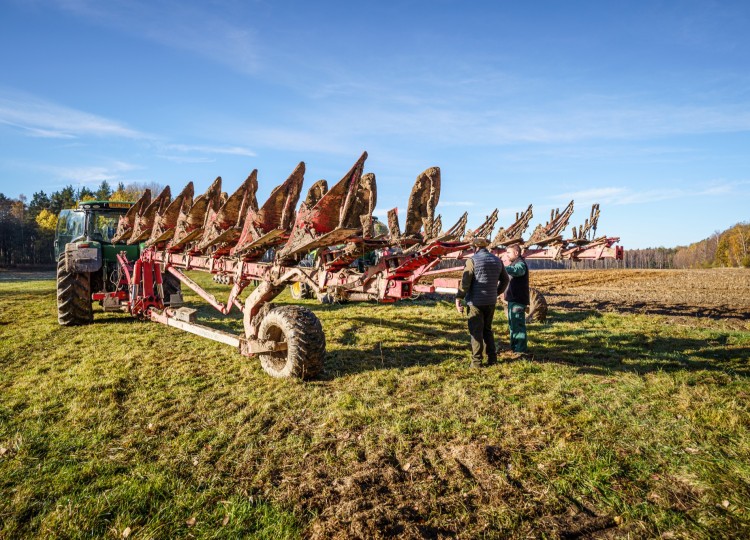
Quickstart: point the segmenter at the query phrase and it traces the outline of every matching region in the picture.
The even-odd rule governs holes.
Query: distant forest
[[[16,199],[10,198],[0,192],[0,266],[6,267],[23,266],[50,266],[55,263],[53,242],[58,213],[62,209],[75,207],[77,201],[90,200],[136,200],[147,187],[154,193],[160,193],[162,186],[155,184],[130,184],[126,186],[121,183],[114,189],[104,180],[95,191],[84,187],[77,189],[69,186],[48,195],[43,191],[34,193],[29,202],[23,195]],[[750,267],[750,221],[737,224],[722,232],[716,232],[708,238],[689,245],[670,248],[625,249],[624,261],[533,261],[532,267],[541,268],[661,268]]]
[[[95,191],[84,187],[76,189],[71,185],[47,195],[43,190],[34,194],[29,202],[23,194],[18,199],[9,198],[0,192],[0,267],[33,266],[50,266],[54,264],[54,238],[59,210],[76,207],[77,201],[92,200],[106,200],[135,201],[147,187],[157,192],[162,188],[157,184],[130,184],[126,186],[121,182],[114,190],[107,181],[103,181]]]

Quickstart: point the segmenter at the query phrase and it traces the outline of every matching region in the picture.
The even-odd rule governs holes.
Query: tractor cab
[[[85,201],[78,204],[77,208],[61,210],[58,220],[54,245],[56,259],[65,249],[66,244],[78,242],[96,242],[102,244],[112,244],[112,239],[117,228],[119,217],[123,215],[133,206],[133,202],[109,201]]]

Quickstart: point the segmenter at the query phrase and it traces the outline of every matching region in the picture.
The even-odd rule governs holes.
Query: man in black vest
[[[529,283],[529,270],[521,254],[521,248],[518,244],[507,247],[505,258],[508,266],[504,267],[511,280],[505,293],[505,299],[508,303],[508,318],[511,350],[515,353],[524,355],[527,351],[527,337],[525,321],[526,309],[530,302]]]
[[[457,293],[455,301],[456,308],[459,313],[464,313],[460,300],[464,299],[468,308],[468,329],[471,337],[472,359],[470,366],[475,369],[481,367],[483,348],[487,357],[487,365],[496,364],[497,356],[492,327],[492,322],[498,297],[506,287],[509,279],[502,262],[494,255],[487,250],[488,241],[484,238],[476,238],[471,242],[476,249],[475,255],[467,261],[462,277],[461,284]]]

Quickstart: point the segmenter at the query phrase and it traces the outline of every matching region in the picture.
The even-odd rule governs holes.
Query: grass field
[[[97,313],[95,325],[68,329],[57,326],[53,281],[0,281],[0,538],[367,538],[386,537],[537,538],[750,538],[750,325],[682,317],[553,309],[548,323],[529,326],[534,360],[511,361],[479,371],[469,371],[466,327],[449,302],[423,300],[391,306],[364,304],[325,306],[303,301],[321,318],[328,342],[327,372],[321,379],[305,383],[271,379],[255,360],[242,357],[228,347],[152,323],[137,322],[124,315]],[[202,309],[203,322],[239,332],[241,321]],[[505,342],[504,318],[497,317],[498,337]],[[201,280],[219,296],[224,289]],[[276,303],[292,302],[286,293]]]

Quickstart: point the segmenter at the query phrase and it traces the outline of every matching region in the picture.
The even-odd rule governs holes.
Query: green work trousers
[[[526,306],[515,302],[508,302],[508,319],[510,335],[510,345],[512,351],[522,353],[527,351],[527,337],[525,319],[525,314]]]
[[[492,364],[496,362],[497,356],[492,327],[492,323],[496,305],[480,306],[469,305],[468,328],[471,339],[472,357],[472,365],[476,366],[480,365],[483,357],[483,349],[487,357],[488,364]]]

